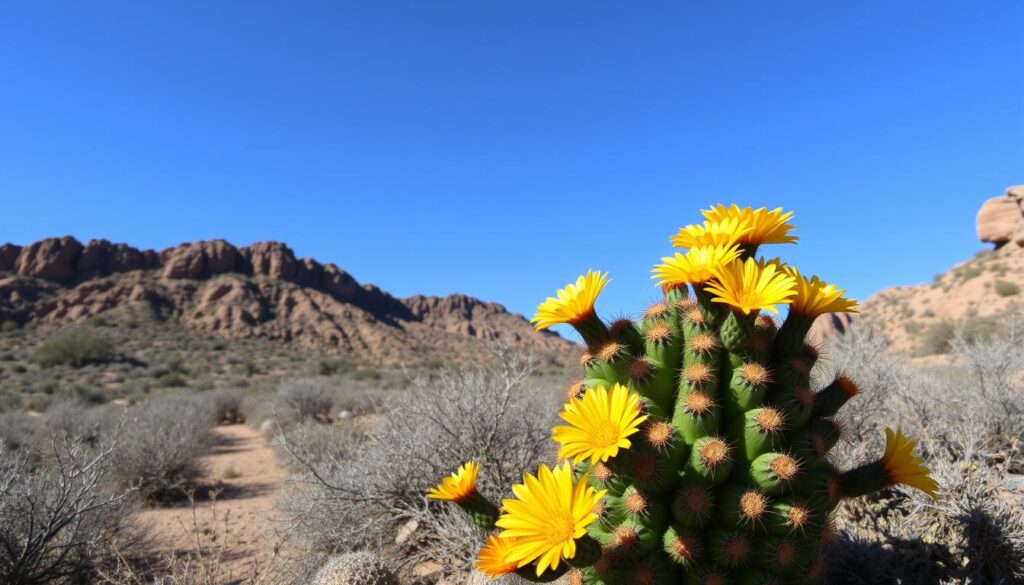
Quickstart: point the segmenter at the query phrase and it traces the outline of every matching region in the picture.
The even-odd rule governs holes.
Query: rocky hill
[[[414,296],[401,300],[370,284],[363,284],[333,264],[298,257],[283,243],[267,242],[238,247],[221,240],[187,243],[158,252],[95,239],[84,245],[72,237],[46,239],[26,246],[0,245],[0,325],[57,325],[76,322],[102,315],[132,314],[134,318],[176,325],[225,338],[274,340],[291,346],[385,365],[429,361],[463,362],[475,358],[491,340],[550,354],[568,354],[574,345],[553,332],[536,333],[521,315],[510,313],[501,305],[458,294],[444,297]]]
[[[815,323],[814,332],[823,340],[843,333],[859,320],[884,333],[893,346],[918,356],[927,356],[944,352],[948,341],[957,329],[971,335],[984,334],[1005,325],[1011,315],[1024,310],[1024,189],[1022,185],[1008,188],[1004,196],[991,198],[984,203],[977,214],[976,227],[980,241],[994,246],[938,275],[932,283],[888,288],[872,296],[862,303],[860,316],[838,315],[823,317]]]

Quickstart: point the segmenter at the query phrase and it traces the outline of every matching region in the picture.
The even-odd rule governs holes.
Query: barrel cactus
[[[592,270],[541,303],[533,320],[538,329],[564,323],[574,326],[586,344],[581,360],[582,378],[570,386],[552,439],[560,445],[560,464],[525,476],[499,508],[475,491],[478,463],[469,463],[430,492],[430,497],[459,504],[476,524],[495,531],[480,550],[477,568],[493,577],[514,573],[533,582],[549,582],[570,571],[570,582],[592,585],[728,584],[813,583],[824,579],[824,551],[831,537],[830,516],[839,502],[900,484],[916,488],[935,498],[937,486],[905,435],[888,429],[885,451],[878,460],[846,471],[831,464],[828,453],[844,436],[835,414],[859,392],[854,380],[841,375],[816,389],[810,376],[819,351],[805,339],[816,317],[831,312],[856,312],[856,303],[833,285],[775,259],[758,258],[757,251],[764,244],[795,243],[789,212],[719,205],[703,212],[705,222],[681,228],[672,245],[687,250],[662,259],[653,271],[664,295],[635,320],[602,321],[593,308],[608,276]],[[789,306],[784,319],[776,320],[779,305]]]

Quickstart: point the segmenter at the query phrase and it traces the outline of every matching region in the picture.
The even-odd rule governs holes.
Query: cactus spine
[[[591,307],[605,281],[589,274],[541,305],[534,320],[540,329],[557,322],[573,324],[586,342],[582,380],[569,388],[570,403],[561,418],[589,433],[595,445],[582,460],[577,447],[569,448],[556,427],[555,439],[563,444],[562,458],[576,456],[575,475],[602,495],[585,535],[577,540],[583,553],[565,559],[573,568],[574,582],[592,585],[750,583],[809,583],[822,579],[830,516],[841,498],[861,496],[900,482],[934,493],[934,486],[921,462],[909,453],[914,444],[896,432],[880,460],[840,474],[827,459],[842,433],[832,417],[858,392],[852,380],[841,376],[814,393],[810,372],[818,356],[805,339],[814,319],[823,313],[855,310],[856,303],[816,277],[809,279],[778,261],[759,261],[753,258],[759,245],[794,242],[788,212],[720,206],[704,211],[705,223],[682,228],[672,243],[690,251],[667,258],[653,271],[662,284],[663,299],[649,306],[639,321],[620,320],[605,326]],[[583,409],[591,393],[621,386],[640,398],[633,431],[622,425],[617,446],[605,448],[607,431],[572,418],[570,411]],[[533,582],[564,573],[564,568],[539,575],[518,563],[517,573]],[[774,311],[777,304],[791,305],[780,327],[761,310]]]

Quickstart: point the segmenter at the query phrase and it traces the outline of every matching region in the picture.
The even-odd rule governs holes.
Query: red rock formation
[[[321,264],[311,259],[297,259],[291,249],[279,242],[264,242],[238,248],[223,240],[187,243],[158,252],[93,239],[85,247],[71,237],[44,240],[23,248],[8,243],[0,247],[0,321],[59,323],[70,322],[130,306],[195,329],[235,338],[268,338],[320,350],[337,351],[380,362],[411,361],[445,352],[449,361],[461,361],[451,353],[479,351],[479,340],[496,340],[545,352],[563,353],[571,351],[574,345],[553,333],[536,333],[522,316],[510,313],[502,306],[459,294],[441,298],[416,295],[403,301],[370,284],[363,284],[333,264]]]

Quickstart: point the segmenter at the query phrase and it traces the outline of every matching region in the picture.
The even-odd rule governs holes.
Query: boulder
[[[977,215],[976,222],[976,227],[979,239],[983,242],[994,243],[998,248],[1012,241],[1024,246],[1024,185],[1007,188],[1005,196],[988,199],[982,206]]]

